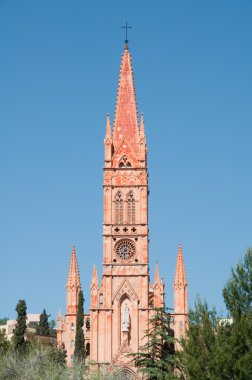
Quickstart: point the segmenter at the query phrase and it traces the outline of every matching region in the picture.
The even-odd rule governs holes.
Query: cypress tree
[[[19,300],[19,301],[16,307],[16,310],[18,314],[16,327],[14,330],[14,349],[17,351],[21,352],[25,350],[26,346],[25,338],[25,334],[27,326],[26,324],[27,314],[26,315],[27,308],[25,300]]]
[[[43,311],[40,315],[40,319],[38,327],[37,326],[36,333],[39,335],[49,335],[49,327],[48,316],[45,309],[43,309]]]
[[[79,292],[78,301],[78,306],[76,323],[76,327],[75,346],[74,355],[75,359],[77,362],[85,360],[84,334],[83,330],[84,320],[84,301],[83,292],[81,291]]]

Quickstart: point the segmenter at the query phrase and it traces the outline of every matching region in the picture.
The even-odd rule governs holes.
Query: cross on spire
[[[125,29],[126,36],[125,43],[128,44],[128,29],[133,27],[129,26],[128,27],[127,20],[125,26],[120,27],[124,29]]]

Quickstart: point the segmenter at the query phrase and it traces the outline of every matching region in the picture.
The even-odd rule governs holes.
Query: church
[[[133,379],[140,379],[127,354],[138,350],[144,343],[143,338],[154,308],[164,306],[165,300],[165,287],[164,280],[159,278],[158,266],[156,266],[154,282],[150,282],[149,269],[148,186],[147,149],[143,114],[138,119],[138,114],[131,56],[127,39],[126,41],[121,62],[114,122],[111,127],[109,114],[107,117],[104,144],[105,149],[103,187],[104,199],[103,246],[103,272],[100,282],[94,265],[90,289],[90,312],[84,315],[84,327],[85,347],[87,358],[97,363],[98,367],[113,371],[117,368],[124,373],[124,378]],[[59,313],[57,321],[57,343],[59,347],[64,347],[67,352],[67,362],[70,366],[74,355],[78,296],[81,286],[76,252],[73,246],[70,262],[66,287],[66,312],[64,316]],[[173,326],[175,338],[178,338],[186,333],[188,314],[187,291],[188,287],[181,244],[178,248],[174,282],[174,310],[173,314],[174,322]]]

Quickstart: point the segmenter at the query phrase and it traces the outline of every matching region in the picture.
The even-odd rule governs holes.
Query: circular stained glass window
[[[116,244],[115,251],[118,257],[123,260],[127,260],[131,258],[135,255],[136,250],[135,245],[131,240],[121,240]]]

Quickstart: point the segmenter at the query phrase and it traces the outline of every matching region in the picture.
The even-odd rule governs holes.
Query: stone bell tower
[[[86,358],[95,362],[99,368],[122,371],[123,379],[140,379],[127,353],[138,352],[140,346],[144,345],[144,338],[153,309],[164,306],[164,280],[160,279],[158,265],[156,267],[154,283],[150,283],[149,275],[148,222],[148,192],[147,149],[143,114],[138,118],[131,57],[128,46],[126,41],[122,57],[114,122],[112,129],[108,114],[104,144],[105,150],[103,188],[104,196],[103,251],[103,271],[100,284],[96,268],[94,265],[90,289],[91,296],[90,309],[90,314],[84,314],[84,330]],[[58,320],[57,340],[59,345],[67,350],[67,361],[70,365],[74,359],[75,333],[78,296],[81,287],[75,249],[73,248],[70,264],[67,285],[67,308],[65,318],[59,313]],[[175,339],[185,335],[188,315],[187,306],[187,282],[181,245],[179,247],[174,285],[174,327]]]
[[[150,307],[154,306],[153,286],[150,291],[148,267],[149,262],[148,251],[148,186],[147,163],[147,151],[143,116],[141,113],[140,124],[138,118],[131,57],[127,44],[126,43],[122,57],[113,131],[111,129],[110,119],[107,115],[106,135],[104,140],[105,148],[104,175],[103,187],[104,191],[103,255],[103,272],[100,286],[98,286],[97,274],[94,270],[91,286],[90,326],[91,352],[90,358],[101,365],[116,365],[121,366],[129,361],[123,353],[137,352],[140,345],[142,345],[149,318]],[[161,306],[164,302],[164,284],[156,276],[155,302]]]

